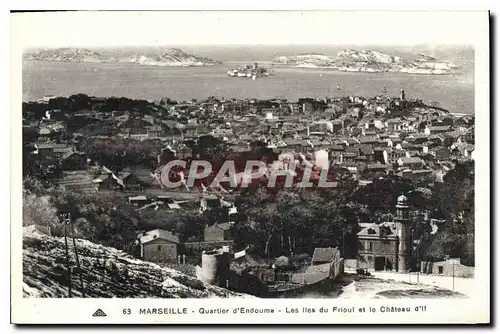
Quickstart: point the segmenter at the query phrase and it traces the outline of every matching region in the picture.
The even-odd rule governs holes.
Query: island
[[[332,57],[320,54],[308,54],[274,57],[273,64],[307,68],[326,68],[346,72],[369,72],[373,73],[386,72],[396,72],[412,74],[449,74],[460,67],[453,63],[433,57],[421,54],[414,60],[406,60],[401,57],[377,51],[369,50],[360,50],[347,49],[338,52],[336,57]]]
[[[43,49],[25,53],[23,59],[27,61],[67,62],[81,62],[104,63],[132,63],[141,65],[156,66],[209,66],[221,64],[220,62],[207,58],[189,54],[180,49],[174,48],[163,50],[159,53],[137,53],[127,54],[120,56],[109,56],[88,49],[78,48],[59,48],[55,49]]]
[[[260,67],[259,67],[257,63],[253,63],[255,64],[248,65],[238,68],[233,68],[228,70],[227,74],[231,77],[236,77],[251,78],[253,81],[257,78],[267,77],[271,74],[266,68]]]

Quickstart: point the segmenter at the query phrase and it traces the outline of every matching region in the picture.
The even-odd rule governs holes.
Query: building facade
[[[371,224],[366,226],[357,234],[358,240],[358,250],[357,268],[367,269],[373,271],[391,271],[406,272],[410,269],[412,221],[409,210],[408,199],[403,195],[398,198],[396,208],[396,216],[393,222],[387,222],[379,224]]]
[[[140,256],[143,260],[158,263],[162,263],[173,262],[177,260],[177,257],[179,241],[178,237],[168,231],[160,229],[157,229],[139,234],[137,238],[140,246]]]

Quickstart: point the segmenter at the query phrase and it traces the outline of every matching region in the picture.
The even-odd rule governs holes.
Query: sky
[[[412,45],[420,44],[431,45],[473,45],[477,39],[478,33],[485,32],[484,26],[488,13],[484,11],[469,12],[463,11],[319,11],[219,11],[97,12],[87,11],[82,12],[36,13],[19,13],[11,14],[11,36],[14,44],[23,48],[38,47],[108,47],[182,45],[281,44],[285,45],[302,44],[347,44]]]

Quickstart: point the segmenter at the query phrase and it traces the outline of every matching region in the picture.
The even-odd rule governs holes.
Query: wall
[[[397,247],[397,240],[390,240],[384,241],[386,240],[372,239],[363,239],[360,237],[361,246],[360,247],[360,253],[364,254],[385,255],[391,255],[396,254],[398,250]],[[370,241],[372,244],[372,250],[370,250],[369,245]]]
[[[357,259],[344,259],[344,267],[346,271],[354,271],[358,268]]]
[[[211,284],[215,284],[220,286],[224,284],[228,278],[229,270],[229,265],[230,261],[228,253],[221,252],[217,251],[207,252],[202,254],[202,262],[201,267],[197,267],[197,278],[202,281]]]
[[[421,272],[423,273],[435,275],[446,276],[464,277],[469,278],[474,277],[475,268],[462,265],[463,264],[455,264],[453,267],[453,264],[446,261],[436,262],[429,262],[421,261]],[[440,275],[439,270],[440,265],[442,268],[442,272]]]
[[[177,244],[166,241],[167,240],[158,239],[147,243],[143,245],[143,258],[145,261],[158,262],[156,263],[164,262],[177,261]]]
[[[390,239],[387,241],[376,239],[360,239],[360,248],[358,257],[357,262],[357,268],[367,269],[371,270],[375,270],[376,261],[376,257],[384,257],[388,260],[384,260],[384,268],[387,270],[396,270],[397,266],[398,255],[398,244],[397,240],[392,240]],[[372,250],[370,251],[368,242],[372,242]]]
[[[227,240],[225,241],[220,241],[198,242],[188,242],[184,243],[179,252],[185,254],[198,254],[205,250],[210,250],[222,248],[224,246],[228,246],[230,253],[233,249],[233,240]]]
[[[207,241],[224,241],[224,230],[221,229],[216,227],[206,227],[204,231],[204,240]]]

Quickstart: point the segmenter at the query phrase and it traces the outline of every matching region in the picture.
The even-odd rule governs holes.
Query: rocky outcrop
[[[200,57],[188,54],[183,51],[179,49],[172,48],[168,50],[152,56],[147,55],[135,54],[125,58],[118,60],[121,62],[127,62],[136,63],[141,65],[158,66],[206,66],[219,64],[219,62],[204,57]]]
[[[408,61],[399,56],[390,55],[385,53],[369,50],[359,50],[347,49],[338,52],[336,58],[318,54],[286,56],[276,57],[272,62],[277,65],[285,65],[297,67],[314,68],[328,68],[346,72],[369,72],[373,73],[382,72],[398,72],[412,74],[447,74],[459,67],[455,65],[429,56],[421,55],[416,59],[412,61]]]
[[[75,48],[60,48],[56,49],[46,49],[24,54],[24,60],[30,60],[56,62],[90,62],[113,63],[133,63],[141,65],[158,66],[206,66],[219,64],[219,62],[203,57],[199,57],[194,55],[188,54],[179,49],[172,48],[157,54],[138,54],[126,55],[118,58],[105,56],[101,54],[87,49]]]
[[[46,61],[53,62],[105,62],[109,60],[100,54],[96,52],[87,49],[77,48],[59,48],[57,49],[46,49],[38,50],[34,52],[24,54],[23,58],[26,60]]]
[[[284,56],[276,57],[273,61],[274,64],[289,65],[301,67],[329,67],[335,65],[335,60],[327,56],[319,54],[307,54],[303,55]]]
[[[140,260],[116,249],[92,243],[86,240],[76,239],[79,256],[85,297],[96,298],[168,298],[255,297],[237,293],[201,282],[193,277],[183,274],[179,271]],[[64,238],[52,237],[42,233],[32,228],[26,227],[23,236],[23,292],[25,297],[50,298],[68,297],[68,278],[65,253]],[[73,297],[83,297],[78,270],[75,261],[74,253],[70,252],[73,270],[72,277],[72,289]]]

